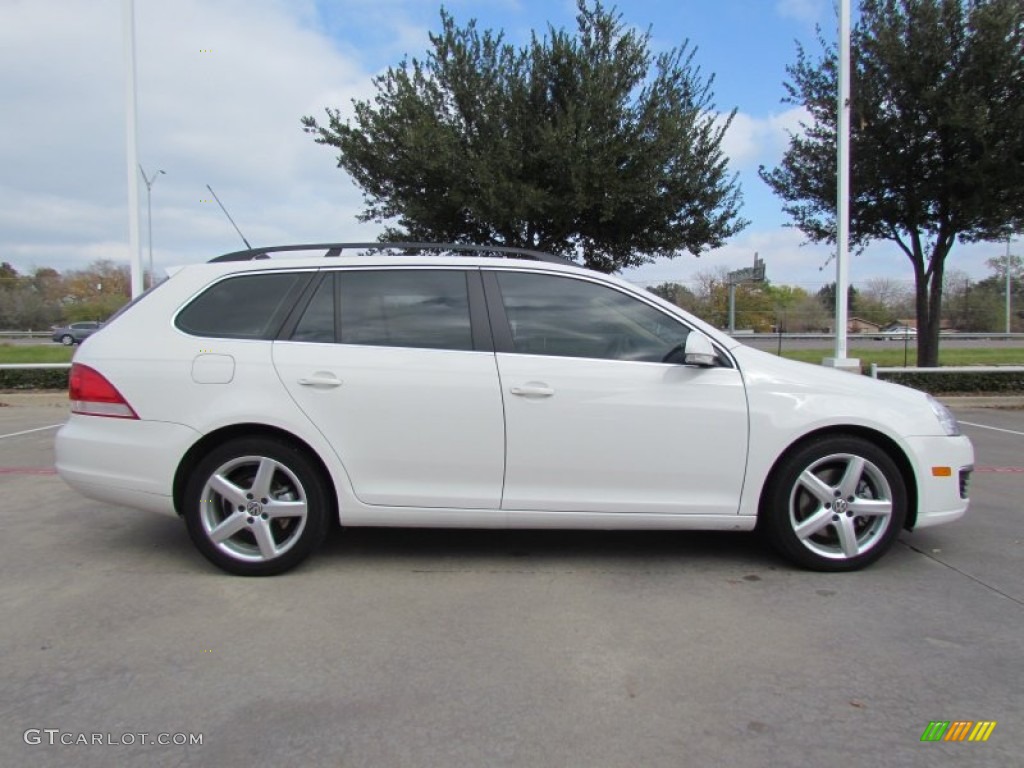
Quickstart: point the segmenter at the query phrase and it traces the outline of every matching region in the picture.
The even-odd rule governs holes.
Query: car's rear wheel
[[[289,570],[305,559],[322,541],[326,532],[331,508],[326,484],[319,470],[302,450],[271,438],[244,438],[230,441],[211,451],[196,466],[186,486],[184,501],[184,517],[191,538],[201,553],[217,566],[234,574],[252,576],[274,575]]]
[[[60,343],[65,346],[70,346],[74,344],[74,338],[69,334],[63,334],[60,339]]]
[[[903,525],[907,512],[907,494],[904,480],[894,461],[883,449],[864,439],[852,436],[830,436],[810,442],[786,457],[773,473],[762,500],[759,524],[775,548],[788,559],[807,568],[824,571],[847,571],[859,569],[875,561],[889,549]]]

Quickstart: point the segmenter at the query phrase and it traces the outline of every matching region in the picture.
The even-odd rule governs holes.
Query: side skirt
[[[587,529],[610,530],[700,530],[749,531],[755,529],[756,516],[722,515],[681,515],[630,513],[548,512],[505,510],[423,509],[397,507],[374,507],[361,510],[343,510],[339,516],[342,525],[352,527],[419,527],[501,529]]]

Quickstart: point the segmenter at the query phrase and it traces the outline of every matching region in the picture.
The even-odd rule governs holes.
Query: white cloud
[[[809,25],[815,25],[821,18],[825,3],[820,0],[779,0],[776,4],[776,13],[785,18],[790,18]]]
[[[342,56],[317,25],[314,5],[280,0],[178,0],[174,3],[136,3],[139,139],[139,157],[147,171],[166,170],[153,187],[154,245],[158,264],[202,260],[242,245],[216,205],[199,202],[210,197],[204,185],[211,183],[251,242],[374,238],[379,227],[356,223],[362,195],[335,165],[331,151],[303,133],[298,120],[307,113],[322,117],[325,105],[348,110],[351,99],[372,95],[371,75],[357,58]],[[0,96],[7,114],[0,127],[0,257],[21,269],[46,265],[62,269],[80,266],[99,256],[122,258],[127,254],[127,204],[124,141],[124,90],[121,1],[50,0],[46,3],[0,3]],[[145,188],[142,184],[142,216],[145,212]]]
[[[802,107],[794,107],[784,112],[763,117],[756,117],[740,111],[736,114],[723,139],[722,150],[730,160],[730,165],[734,171],[755,168],[760,164],[771,165],[777,163],[788,144],[789,134],[800,132],[800,122],[808,119],[808,112]]]

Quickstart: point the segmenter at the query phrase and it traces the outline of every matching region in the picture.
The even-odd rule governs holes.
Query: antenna
[[[211,193],[216,201],[247,247],[252,250],[252,246],[244,236],[239,228],[208,183],[207,188]]]

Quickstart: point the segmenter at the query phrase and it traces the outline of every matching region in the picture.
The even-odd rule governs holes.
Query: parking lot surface
[[[978,451],[970,513],[960,522],[904,535],[891,553],[865,572],[833,575],[802,572],[785,565],[750,534],[400,530],[358,529],[335,532],[315,558],[294,572],[271,579],[236,579],[212,568],[194,549],[182,525],[172,519],[111,507],[78,497],[52,473],[54,427],[67,417],[62,398],[1,397],[0,464],[4,530],[0,545],[0,765],[5,766],[516,766],[860,766],[1023,765],[1024,732],[1020,669],[1024,646],[1024,544],[1020,500],[1024,491],[1024,410],[957,409]],[[997,721],[987,743],[920,741],[930,721]]]

